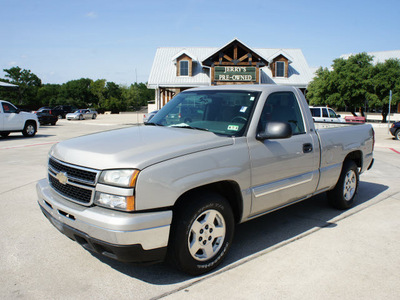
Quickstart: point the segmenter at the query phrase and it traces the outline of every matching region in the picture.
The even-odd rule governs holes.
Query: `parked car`
[[[95,111],[88,109],[78,109],[80,110],[76,110],[74,113],[70,113],[66,115],[66,119],[69,120],[75,120],[92,119],[96,119],[97,115],[97,111]]]
[[[69,105],[60,105],[51,109],[51,114],[55,115],[56,116],[60,119],[66,118],[66,116],[68,113],[72,113],[76,111],[77,109],[76,107]]]
[[[145,124],[150,121],[153,116],[154,118],[154,115],[159,111],[157,110],[151,112],[150,113],[144,114],[143,119],[143,123]]]
[[[310,110],[312,115],[315,122],[337,122],[342,123],[347,121],[344,119],[332,109],[328,107],[314,107],[310,106]]]
[[[33,137],[36,133],[39,126],[38,116],[32,113],[23,112],[11,103],[6,101],[0,100],[0,134],[2,137],[6,137],[12,132],[22,132],[23,135],[27,137]]]
[[[390,129],[391,134],[398,140],[400,140],[400,121],[393,123]]]
[[[40,124],[43,125],[47,124],[56,125],[58,118],[57,116],[51,114],[51,109],[41,109],[35,112],[35,113],[37,116]]]
[[[371,168],[373,162],[374,132],[370,124],[329,124],[331,128],[317,129],[304,96],[299,89],[278,85],[229,85],[184,90],[158,112],[146,126],[137,126],[78,137],[55,144],[49,152],[47,175],[37,183],[38,202],[43,213],[57,229],[89,250],[111,258],[127,262],[147,262],[163,260],[166,256],[181,270],[195,276],[211,270],[220,264],[231,246],[236,223],[242,223],[323,192],[328,192],[327,196],[333,206],[340,209],[349,209],[355,204],[360,174]],[[194,118],[183,123],[167,122],[169,117],[179,111],[183,114],[189,104],[196,108]]]

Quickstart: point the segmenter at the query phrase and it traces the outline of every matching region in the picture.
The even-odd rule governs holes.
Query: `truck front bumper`
[[[172,210],[156,212],[140,213],[127,213],[95,206],[88,207],[73,203],[65,199],[53,191],[49,185],[47,180],[43,179],[37,183],[38,202],[43,213],[56,228],[64,234],[77,242],[87,249],[117,260],[127,262],[143,262],[160,261],[164,259],[168,243],[170,227],[172,220]]]

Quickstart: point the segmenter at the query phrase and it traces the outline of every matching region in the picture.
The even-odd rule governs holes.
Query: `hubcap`
[[[27,128],[27,130],[26,130],[29,135],[33,135],[35,131],[35,129],[33,125],[28,125]]]
[[[350,201],[353,197],[355,193],[356,189],[357,180],[356,173],[352,170],[351,170],[346,174],[345,179],[343,194],[346,201]]]
[[[216,255],[222,246],[225,238],[226,230],[225,221],[221,213],[215,210],[207,210],[198,216],[191,226],[188,242],[189,251],[193,258],[199,261],[204,261],[210,259]]]

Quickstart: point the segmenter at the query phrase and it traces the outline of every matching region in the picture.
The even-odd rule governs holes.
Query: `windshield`
[[[233,136],[240,136],[244,134],[254,106],[260,92],[217,90],[204,90],[200,91],[188,91],[180,93],[169,102],[153,117],[148,125],[155,125],[196,129],[209,131],[218,134]]]

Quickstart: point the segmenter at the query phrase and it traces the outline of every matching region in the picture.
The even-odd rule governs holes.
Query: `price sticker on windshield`
[[[228,128],[228,130],[234,131],[238,131],[239,130],[239,126],[237,125],[229,125]]]

